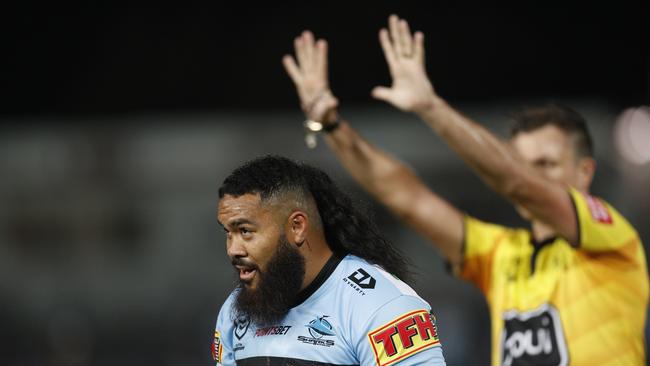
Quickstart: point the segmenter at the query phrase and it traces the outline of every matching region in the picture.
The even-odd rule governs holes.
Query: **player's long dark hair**
[[[350,197],[340,190],[327,174],[317,168],[279,156],[266,156],[248,162],[235,170],[224,181],[219,190],[219,197],[226,195],[239,196],[248,193],[259,193],[262,200],[283,192],[296,192],[313,197],[322,221],[324,234],[331,249],[336,255],[343,256],[348,253],[361,257],[371,263],[378,265],[407,283],[411,278],[410,266],[406,258],[386,239],[381,235],[372,221],[365,215],[355,208]]]

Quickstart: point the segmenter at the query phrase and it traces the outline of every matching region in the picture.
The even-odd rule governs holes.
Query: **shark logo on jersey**
[[[310,335],[314,338],[321,338],[324,336],[333,336],[336,334],[332,330],[332,326],[325,318],[329,316],[323,315],[322,317],[318,317],[307,324],[306,327],[308,327]]]
[[[323,337],[328,336],[334,336],[337,334],[333,331],[333,327],[330,322],[325,319],[328,315],[324,315],[312,320],[304,326],[308,328],[308,331],[311,336],[312,337],[298,336],[298,340],[304,343],[329,347],[334,345],[334,341],[327,339],[322,339]]]
[[[568,364],[568,354],[559,315],[556,309],[548,304],[544,304],[537,309],[522,313],[515,311],[510,311],[504,314],[504,328],[501,341],[502,345],[502,365],[506,366],[529,365],[529,364],[555,366],[564,366]]]

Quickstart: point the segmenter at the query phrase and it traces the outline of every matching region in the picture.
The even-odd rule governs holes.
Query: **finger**
[[[395,52],[389,38],[388,31],[384,28],[382,28],[379,33],[380,43],[382,47],[385,57],[391,71],[392,72],[394,66],[396,61],[396,57]]]
[[[332,99],[328,101],[328,110],[331,109],[338,107],[339,103],[339,100],[335,97],[332,98]]]
[[[376,99],[381,100],[386,102],[390,102],[392,94],[392,92],[390,88],[386,87],[376,87],[372,89],[371,95]]]
[[[305,48],[304,41],[302,36],[300,36],[294,39],[294,45],[296,56],[297,62],[300,68],[304,68],[307,61],[306,53]]]
[[[322,107],[324,111],[329,111],[330,109],[338,107],[338,104],[339,102],[337,98],[333,96],[331,96],[329,97],[324,99],[322,103]]]
[[[424,34],[419,31],[415,33],[414,38],[414,46],[413,53],[414,57],[424,64],[425,59],[424,40]]]
[[[305,66],[310,70],[314,67],[315,48],[314,43],[314,37],[313,33],[307,30],[303,32],[303,38],[305,50],[306,62]]]
[[[327,41],[321,39],[316,42],[316,58],[315,56],[316,61],[315,66],[320,74],[327,80],[328,74],[328,46]]]
[[[399,21],[399,25],[400,41],[402,49],[405,55],[409,56],[413,54],[413,43],[411,34],[409,26],[406,20],[403,19]]]
[[[394,14],[389,17],[389,23],[390,39],[391,37],[393,47],[395,51],[395,55],[399,58],[403,53],[403,51],[400,43],[399,28],[398,24],[399,18]]]
[[[289,76],[294,83],[294,84],[298,85],[301,79],[301,73],[299,69],[294,60],[294,58],[289,55],[285,55],[282,60],[284,66]]]

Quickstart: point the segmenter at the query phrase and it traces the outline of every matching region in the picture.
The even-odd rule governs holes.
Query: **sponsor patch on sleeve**
[[[215,330],[214,336],[214,340],[211,347],[212,354],[214,361],[216,361],[217,365],[220,365],[222,362],[222,357],[223,347],[221,343],[220,334],[219,330]]]
[[[613,220],[611,215],[607,207],[602,201],[597,198],[590,195],[585,195],[586,202],[592,217],[596,221],[600,223],[607,224],[612,224]]]
[[[429,311],[423,309],[406,313],[383,325],[373,330],[368,333],[368,339],[372,347],[376,360],[376,366],[382,366],[391,365],[395,363],[429,348],[436,346],[440,344],[435,323]]]

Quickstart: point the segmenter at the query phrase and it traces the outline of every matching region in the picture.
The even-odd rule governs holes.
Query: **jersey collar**
[[[312,282],[304,289],[298,294],[293,306],[295,307],[301,304],[311,296],[329,277],[334,271],[343,258],[333,253],[320,271]]]

